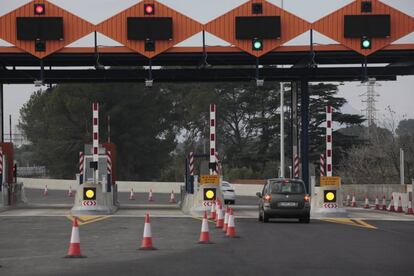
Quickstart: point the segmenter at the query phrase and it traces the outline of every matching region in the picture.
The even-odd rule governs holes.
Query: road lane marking
[[[328,222],[341,224],[360,227],[371,229],[376,229],[378,228],[374,226],[370,224],[369,224],[364,221],[360,219],[339,218],[338,218],[327,218],[323,219],[320,219],[320,220]]]
[[[100,215],[102,216],[77,216],[79,226],[80,225],[84,225],[96,222],[101,221],[110,217],[111,216],[104,216]],[[67,218],[72,221],[74,220],[74,216],[68,215]]]

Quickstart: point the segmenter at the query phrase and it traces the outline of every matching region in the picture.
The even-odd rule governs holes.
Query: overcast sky
[[[376,90],[379,95],[377,107],[380,113],[384,113],[388,105],[395,111],[400,118],[414,118],[414,77],[399,77],[397,81],[391,82],[380,82]],[[51,2],[79,16],[92,23],[96,24],[139,2],[139,0],[48,0]],[[206,23],[247,1],[243,0],[158,0],[162,3],[202,23]],[[343,6],[353,2],[353,0],[283,0],[283,7],[290,12],[308,21],[313,22]],[[4,85],[5,131],[8,132],[8,115],[11,114],[15,123],[19,115],[19,110],[36,89],[33,85]],[[360,85],[360,83],[352,82],[340,86],[340,95],[346,98],[351,106],[346,107],[346,111],[359,113],[364,107],[360,95],[366,91],[366,87]],[[385,3],[409,15],[414,17],[414,0],[381,0]],[[0,0],[0,16],[30,1],[26,0]],[[201,36],[198,34],[177,46],[201,46]],[[74,46],[93,46],[93,38],[91,34],[70,45]],[[309,33],[306,33],[286,44],[288,45],[297,45],[306,44],[309,40]],[[228,43],[209,34],[206,41],[207,45],[228,45]],[[320,44],[330,44],[336,42],[316,32],[314,42]],[[104,46],[121,45],[99,34],[98,44]],[[414,32],[394,43],[414,43]],[[282,5],[282,0],[267,0],[278,6]],[[0,46],[11,46],[7,42],[0,40]],[[381,114],[377,117],[382,118]]]

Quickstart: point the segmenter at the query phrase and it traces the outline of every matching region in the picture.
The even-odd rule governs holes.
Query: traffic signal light
[[[37,15],[44,15],[45,13],[45,4],[34,4],[34,14]]]
[[[216,200],[216,188],[204,188],[204,194],[203,192],[204,198],[204,200]]]
[[[258,38],[254,38],[252,41],[252,49],[256,51],[259,51],[263,49],[263,40]]]
[[[362,37],[361,40],[361,49],[371,49],[371,44],[372,46],[371,39],[367,37],[366,37]]]
[[[327,203],[331,203],[336,202],[336,190],[325,190],[324,193],[324,202]]]
[[[145,42],[145,51],[149,51],[151,52],[155,51],[155,41],[150,39],[146,39]]]
[[[154,15],[155,13],[155,8],[154,4],[144,4],[144,15]]]
[[[46,51],[46,42],[44,40],[40,40],[38,38],[35,42],[35,51],[40,52],[42,52]]]
[[[96,188],[92,187],[85,187],[83,191],[83,200],[96,200]]]
[[[252,14],[262,14],[263,12],[263,7],[262,3],[253,3],[252,6]]]

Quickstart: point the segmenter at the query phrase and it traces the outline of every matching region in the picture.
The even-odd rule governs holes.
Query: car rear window
[[[283,194],[287,193],[296,194],[300,194],[305,193],[304,186],[302,182],[293,181],[289,182],[288,182],[274,181],[276,182],[271,182],[271,193],[275,194],[279,193],[283,193]]]

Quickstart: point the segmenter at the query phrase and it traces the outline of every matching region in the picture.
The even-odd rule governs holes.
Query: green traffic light
[[[263,43],[262,39],[256,38],[254,40],[253,38],[252,45],[253,50],[258,51],[262,50],[263,48]]]
[[[362,38],[361,43],[361,48],[364,49],[370,49],[371,47],[371,40],[368,38]]]
[[[257,41],[254,43],[254,48],[256,49],[260,49],[262,46],[261,42]]]

